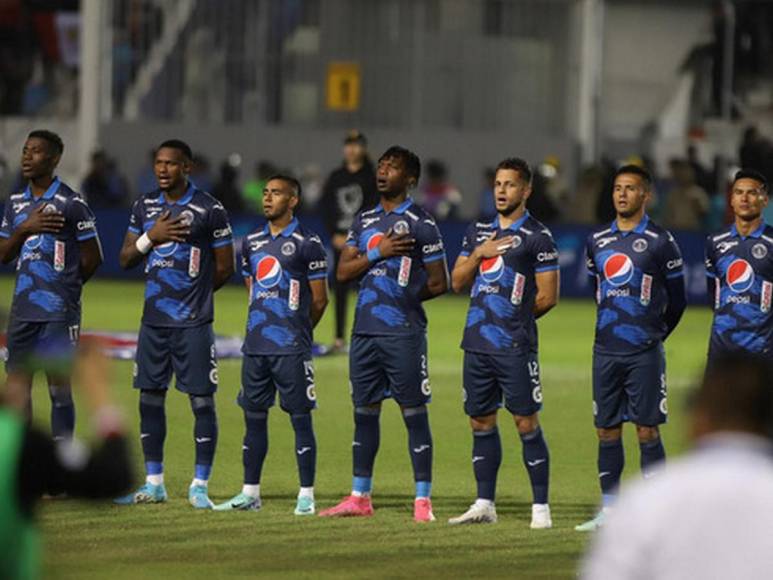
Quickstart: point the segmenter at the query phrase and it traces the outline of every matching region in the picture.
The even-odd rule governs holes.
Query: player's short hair
[[[286,174],[277,173],[272,175],[266,180],[266,184],[270,181],[274,180],[278,180],[283,182],[291,187],[293,195],[300,197],[302,192],[302,188],[300,182],[296,178]]]
[[[62,155],[64,148],[63,141],[59,135],[49,130],[34,130],[29,133],[27,139],[34,138],[38,138],[47,142],[50,151],[55,155]]]
[[[512,170],[517,171],[521,179],[529,185],[532,185],[533,172],[528,162],[521,158],[515,157],[509,157],[499,162],[495,169],[495,173],[501,170]]]
[[[163,148],[168,148],[175,149],[181,152],[185,158],[189,161],[193,161],[193,153],[191,147],[185,142],[181,140],[177,139],[170,139],[163,142],[156,148],[156,152]]]
[[[619,175],[636,175],[641,178],[647,191],[651,190],[652,182],[652,176],[649,171],[639,165],[631,164],[626,164],[617,169],[614,176],[615,181]]]
[[[378,161],[380,162],[383,160],[393,158],[401,159],[409,176],[413,176],[418,183],[421,173],[421,163],[419,157],[415,153],[408,149],[400,146],[395,145],[388,148],[380,157]]]
[[[740,179],[751,179],[761,183],[761,189],[767,196],[769,193],[769,188],[767,180],[763,174],[753,169],[745,169],[743,168],[734,174],[733,185]]]

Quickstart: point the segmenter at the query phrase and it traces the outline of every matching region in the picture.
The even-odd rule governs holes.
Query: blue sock
[[[415,481],[415,496],[417,499],[422,498],[431,498],[431,489],[432,485],[431,481]]]
[[[604,505],[608,505],[616,496],[624,466],[624,450],[622,439],[617,439],[613,441],[600,441],[598,451],[598,465],[599,481],[602,493]]]
[[[147,475],[158,475],[163,474],[163,463],[150,461],[145,462],[146,471]]]
[[[432,438],[426,405],[403,409],[403,417],[408,433],[408,442],[415,482],[432,482],[432,459],[433,455]]]
[[[643,443],[639,442],[640,452],[640,464],[642,473],[644,478],[648,478],[655,474],[662,467],[666,457],[664,447],[659,436],[657,439]]]
[[[300,487],[310,487],[314,485],[315,478],[316,458],[316,444],[312,421],[312,417],[310,413],[292,415],[291,420],[295,435],[296,456],[300,482]]]
[[[49,385],[49,391],[51,403],[51,429],[54,440],[67,439],[72,437],[75,425],[75,411],[71,393],[71,388],[68,386],[59,386]]]
[[[533,503],[538,504],[548,504],[549,477],[549,469],[550,461],[548,448],[541,428],[538,426],[534,431],[525,434],[521,434],[523,462],[528,472],[531,484],[533,496]]]
[[[372,477],[362,477],[354,476],[352,484],[352,491],[362,495],[370,495],[372,490]]]
[[[355,429],[353,445],[353,474],[356,482],[357,478],[372,478],[375,459],[380,443],[380,409],[365,407],[357,407],[354,413]],[[370,491],[363,491],[353,488],[354,491],[365,493]]]
[[[244,411],[245,425],[245,435],[243,441],[243,450],[244,484],[249,485],[256,485],[260,483],[262,468],[268,449],[267,412],[256,412]]]
[[[502,455],[501,439],[496,425],[493,429],[486,431],[473,431],[472,465],[477,485],[477,498],[489,500],[493,502],[495,498],[498,471],[501,465]]]
[[[214,400],[212,396],[195,396],[191,395],[190,401],[194,416],[194,434],[196,453],[196,473],[206,473],[206,478],[200,478],[196,475],[197,479],[208,479],[214,457],[218,435],[218,428]]]
[[[143,390],[140,394],[140,420],[141,442],[146,465],[153,463],[163,465],[163,448],[166,435],[165,396],[166,391],[149,391]],[[155,474],[148,472],[151,476]]]

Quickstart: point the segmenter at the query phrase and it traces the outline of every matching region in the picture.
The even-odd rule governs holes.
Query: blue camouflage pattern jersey
[[[272,236],[267,225],[262,229],[244,238],[242,243],[241,274],[251,280],[251,286],[246,333],[242,351],[246,355],[281,355],[310,353],[312,343],[312,326],[310,313],[311,293],[309,282],[315,280],[325,280],[327,276],[327,265],[326,252],[319,237],[306,229],[294,218],[290,224],[276,236]]]
[[[501,228],[498,217],[492,222],[471,224],[467,230],[462,245],[461,256],[469,256],[477,246],[489,239],[493,234],[495,239],[513,236],[513,245],[503,255],[482,260],[471,289],[471,299],[461,346],[465,351],[499,354],[509,351],[536,351],[538,345],[537,328],[533,312],[536,293],[535,273],[559,270],[557,249],[550,231],[542,224],[527,213],[507,228]]]
[[[21,225],[38,206],[44,206],[46,211],[58,211],[64,215],[65,223],[61,231],[55,234],[45,233],[29,236],[21,247],[16,267],[17,275],[11,314],[12,320],[35,322],[60,321],[76,322],[80,320],[82,280],[80,273],[80,243],[98,236],[94,216],[82,197],[56,178],[43,195],[35,200],[28,186],[24,192],[11,195],[6,203],[0,233],[1,238],[9,238],[15,229]]]
[[[425,331],[427,324],[426,316],[420,300],[420,294],[428,279],[425,264],[445,259],[443,243],[434,219],[409,197],[399,206],[390,212],[386,212],[380,203],[374,208],[358,214],[348,235],[346,245],[357,248],[362,255],[377,246],[385,234],[391,229],[397,234],[406,234],[415,239],[415,245],[408,256],[397,256],[373,262],[360,279],[353,334],[382,336],[395,335],[407,335]]]
[[[148,231],[163,212],[169,209],[172,217],[182,216],[191,229],[188,239],[185,243],[169,242],[154,247],[146,258],[145,272],[146,276],[145,301],[142,322],[150,326],[169,327],[191,327],[213,321],[213,297],[214,249],[232,244],[232,233],[227,214],[221,203],[209,194],[198,189],[191,183],[184,196],[175,202],[168,202],[161,190],[146,194],[136,200],[132,208],[128,230],[138,235]]]
[[[715,280],[714,315],[710,341],[710,353],[746,351],[773,358],[773,313],[770,308],[773,298],[773,227],[763,223],[747,237],[741,237],[734,224],[725,232],[708,238],[706,245],[706,275]]]
[[[647,350],[664,339],[668,331],[663,315],[668,304],[667,280],[684,276],[681,252],[671,234],[654,223],[645,215],[638,225],[632,230],[625,232],[620,231],[615,220],[609,227],[591,234],[587,239],[586,252],[588,272],[596,281],[597,318],[594,351],[603,354],[631,354]]]

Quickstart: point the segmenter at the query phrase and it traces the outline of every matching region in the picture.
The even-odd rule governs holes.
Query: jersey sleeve
[[[209,213],[210,223],[211,248],[217,248],[233,244],[232,230],[228,219],[228,215],[224,207],[219,203],[213,205]]]
[[[684,276],[683,259],[679,247],[670,232],[666,232],[667,240],[661,245],[660,257],[661,269],[664,276],[668,279],[672,279]]]
[[[306,245],[305,260],[306,258],[307,276],[308,280],[318,280],[327,278],[327,253],[319,237],[315,235],[308,238]]]
[[[128,231],[138,235],[142,233],[143,222],[142,209],[142,198],[135,201],[132,207],[129,220]]]
[[[416,243],[421,253],[422,260],[424,264],[430,263],[438,260],[445,259],[445,252],[442,238],[435,222],[429,219],[423,219],[416,231]]]
[[[588,273],[588,275],[595,278],[598,274],[597,268],[596,268],[593,250],[593,244],[594,240],[592,235],[589,235],[586,242],[585,256],[586,266]]]
[[[249,250],[249,241],[247,236],[245,236],[242,241],[241,247],[240,268],[241,274],[244,278],[248,278],[252,276],[250,269]]]
[[[359,213],[355,218],[352,224],[351,228],[348,233],[345,244],[350,247],[359,248],[359,243],[361,232],[361,217]]]
[[[98,236],[96,225],[96,219],[93,213],[84,200],[76,197],[69,204],[66,219],[72,223],[75,231],[75,236],[78,242],[83,242]]]
[[[717,278],[717,273],[713,241],[712,236],[708,236],[706,240],[704,253],[706,276],[710,278]]]
[[[10,199],[7,199],[5,205],[3,213],[2,222],[0,226],[0,238],[8,238],[11,236],[14,229],[13,220],[13,205]]]
[[[548,230],[545,230],[534,237],[533,245],[534,259],[534,271],[538,273],[551,271],[555,271],[559,269],[558,256],[558,249],[552,235]]]
[[[462,246],[459,255],[464,257],[468,257],[474,250],[476,246],[476,228],[474,223],[469,225],[466,231],[462,241]]]

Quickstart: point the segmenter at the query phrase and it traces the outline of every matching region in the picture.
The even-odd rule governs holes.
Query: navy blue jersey
[[[684,277],[682,257],[677,244],[669,232],[653,223],[645,216],[633,230],[623,232],[618,229],[616,221],[603,230],[593,233],[588,237],[586,251],[588,272],[596,279],[596,299],[598,306],[594,351],[605,354],[630,354],[646,350],[665,338],[668,328],[664,316],[668,303],[667,279]]]
[[[747,351],[773,357],[773,313],[770,308],[773,297],[773,227],[763,224],[747,237],[740,236],[734,225],[722,234],[708,237],[706,247],[706,268],[708,277],[715,278],[714,317],[710,342],[710,351]]]
[[[97,237],[94,215],[82,197],[56,178],[44,194],[38,198],[34,198],[28,186],[24,192],[11,195],[6,203],[0,233],[3,238],[9,238],[15,229],[21,225],[38,206],[44,206],[46,211],[63,213],[65,220],[64,226],[57,234],[45,233],[29,236],[21,248],[17,263],[17,278],[11,313],[13,319],[23,321],[79,321],[81,307],[80,302],[82,286],[79,243]]]
[[[409,197],[405,202],[390,212],[385,212],[380,203],[373,209],[358,214],[348,235],[346,244],[357,249],[363,254],[377,246],[382,238],[390,229],[399,234],[407,234],[415,240],[414,248],[409,256],[397,256],[373,262],[360,280],[353,333],[365,335],[402,335],[425,331],[427,323],[426,316],[419,296],[427,281],[425,264],[445,259],[443,243],[435,221]]]
[[[241,272],[244,277],[251,279],[251,290],[245,339],[242,350],[245,355],[280,355],[309,353],[312,345],[312,326],[310,312],[311,299],[310,280],[326,280],[327,272],[326,252],[319,237],[306,229],[294,218],[290,224],[275,237],[270,233],[268,225],[243,239]]]
[[[500,228],[498,217],[492,222],[471,224],[468,228],[462,244],[461,256],[469,256],[476,247],[494,235],[495,239],[513,235],[513,246],[502,255],[482,260],[472,286],[470,305],[461,347],[466,351],[496,354],[514,351],[537,350],[537,329],[533,312],[536,295],[535,273],[558,270],[558,251],[549,229],[527,213],[508,228]]]
[[[145,269],[146,279],[145,301],[142,322],[150,326],[169,327],[189,327],[211,322],[213,318],[213,297],[214,249],[232,244],[232,234],[227,214],[221,203],[207,193],[200,190],[191,184],[183,197],[175,202],[168,202],[163,192],[157,191],[142,195],[133,205],[128,230],[138,235],[149,230],[163,212],[169,210],[173,218],[180,215],[189,226],[191,231],[185,243],[169,242],[154,247],[147,257]]]

